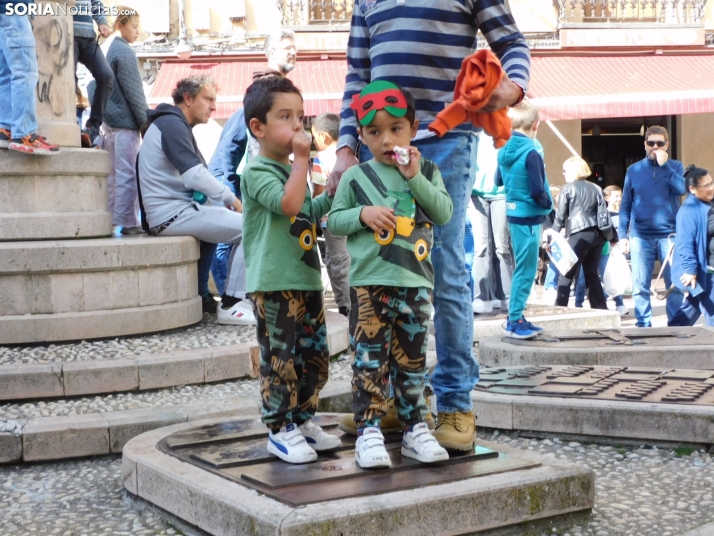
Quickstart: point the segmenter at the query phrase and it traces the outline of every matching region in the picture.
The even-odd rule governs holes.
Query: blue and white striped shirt
[[[524,38],[502,0],[355,0],[347,52],[348,69],[341,113],[341,126],[338,147],[348,146],[355,150],[357,143],[356,117],[349,106],[355,93],[359,93],[366,84],[372,81],[386,79],[409,91],[415,99],[419,129],[418,137],[424,136],[428,126],[445,106],[453,101],[455,82],[460,71],[462,60],[475,50],[477,29],[481,31],[512,81],[527,91],[530,71],[530,52]]]

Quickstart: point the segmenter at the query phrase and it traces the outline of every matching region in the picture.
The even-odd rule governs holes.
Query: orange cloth
[[[461,70],[457,79],[454,94],[454,101],[438,114],[435,120],[427,127],[441,137],[448,131],[469,120],[474,126],[483,128],[494,140],[494,147],[501,148],[511,136],[511,123],[505,108],[492,113],[478,113],[487,103],[502,78],[507,76],[503,70],[497,57],[489,49],[483,49],[463,59]]]

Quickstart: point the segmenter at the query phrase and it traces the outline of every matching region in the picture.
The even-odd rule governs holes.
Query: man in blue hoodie
[[[652,311],[650,297],[652,276],[656,259],[664,262],[670,247],[668,236],[675,232],[676,218],[681,198],[686,192],[682,163],[668,158],[669,139],[666,128],[659,126],[650,126],[645,133],[645,158],[629,167],[626,174],[620,211],[620,224],[618,232],[621,246],[626,253],[631,252],[633,283],[633,294],[637,327],[651,327]],[[682,291],[674,286],[667,299],[666,309],[668,320],[672,319],[681,305],[683,298]],[[663,276],[668,289],[671,285],[670,265],[666,266]]]

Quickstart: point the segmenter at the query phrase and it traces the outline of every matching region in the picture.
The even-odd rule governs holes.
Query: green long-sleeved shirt
[[[332,199],[323,193],[312,200],[307,188],[304,204],[299,214],[293,217],[286,216],[281,209],[285,184],[289,178],[291,167],[268,158],[257,156],[247,165],[241,178],[243,210],[244,248],[246,261],[247,283],[247,292],[289,290],[323,290],[316,240],[316,225],[332,204]]]
[[[420,172],[408,182],[399,172],[397,168],[379,163],[374,160],[348,169],[344,174],[339,185],[328,220],[328,227],[333,234],[348,236],[347,246],[351,257],[350,286],[381,285],[403,287],[424,287],[433,288],[434,276],[430,256],[433,243],[433,224],[443,225],[450,219],[453,209],[452,202],[446,190],[439,170],[433,162],[422,159]],[[360,221],[361,210],[366,206],[383,206],[394,208],[397,219],[397,228],[385,236],[379,236]]]

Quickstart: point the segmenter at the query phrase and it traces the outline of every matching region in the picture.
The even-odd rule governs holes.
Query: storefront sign
[[[346,51],[348,39],[349,35],[347,31],[342,32],[296,32],[296,45],[299,51],[303,52],[308,51]]]

